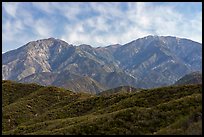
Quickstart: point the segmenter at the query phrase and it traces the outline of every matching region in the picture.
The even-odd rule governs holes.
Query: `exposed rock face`
[[[98,92],[103,89],[113,88],[120,86],[131,86],[141,88],[148,88],[168,85],[172,84],[184,75],[194,71],[202,71],[202,44],[190,40],[167,36],[168,37],[160,36],[148,36],[133,41],[124,45],[110,45],[106,47],[102,47],[94,48],[89,45],[81,44],[83,45],[76,46],[69,44],[61,40],[52,38],[33,41],[15,50],[7,52],[2,55],[2,79],[19,81],[24,82],[34,82],[45,85],[56,85],[60,86],[65,85],[73,85],[71,84],[66,84],[66,82],[77,82],[77,80],[86,81],[95,81],[94,84],[99,86],[96,92]],[[86,91],[90,91],[88,85]],[[102,89],[101,85],[105,86]]]

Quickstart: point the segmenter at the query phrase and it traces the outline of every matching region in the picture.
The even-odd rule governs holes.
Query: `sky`
[[[88,44],[93,47],[106,46],[113,44],[125,44],[132,41],[149,35],[170,36],[174,36],[182,38],[187,38],[202,43],[202,2],[196,2],[140,2],[46,2],[2,2],[2,53],[15,49],[24,45],[31,41],[49,38],[51,37],[63,40],[70,44],[77,45],[84,44]]]

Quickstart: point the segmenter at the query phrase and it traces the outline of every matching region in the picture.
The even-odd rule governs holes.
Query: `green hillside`
[[[136,135],[153,134],[202,134],[202,85],[200,84],[176,86],[172,86],[145,90],[141,88],[139,92],[116,92],[114,89],[114,94],[106,94],[106,96],[98,95],[93,95],[85,93],[75,93],[62,88],[52,87],[46,87],[34,84],[24,84],[7,81],[2,81],[3,88],[2,93],[3,102],[2,109],[2,130],[3,134],[27,135],[28,134],[38,135],[42,134],[46,135],[51,134],[100,134],[98,135],[107,134],[115,135],[122,134],[132,134]]]

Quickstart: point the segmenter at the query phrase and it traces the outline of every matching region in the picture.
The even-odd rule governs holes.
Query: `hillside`
[[[62,88],[41,86],[34,84],[27,84],[17,83],[10,81],[2,81],[2,93],[3,99],[2,114],[2,130],[3,134],[37,135],[42,134],[46,135],[49,134],[99,134],[101,135],[106,134],[125,135],[132,134],[136,135],[153,134],[202,134],[202,85],[198,84],[191,85],[173,86],[151,89],[141,89],[140,92],[118,92],[106,96],[86,94],[87,93],[75,93]]]

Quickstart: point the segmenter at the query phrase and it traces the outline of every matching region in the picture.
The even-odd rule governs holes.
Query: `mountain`
[[[35,73],[44,72],[52,72],[55,67],[61,63],[57,61],[62,61],[62,60],[61,56],[66,53],[70,52],[71,53],[73,49],[73,46],[68,44],[63,41],[52,38],[48,38],[50,39],[46,39],[29,42],[29,43],[15,50],[7,52],[2,55],[2,65],[3,79],[19,80],[28,76]]]
[[[117,93],[106,95],[108,96],[99,95],[95,95],[84,93],[75,93],[65,89],[51,86],[42,86],[35,84],[26,84],[2,80],[2,134],[7,135],[80,135],[96,135],[153,135],[157,134],[162,135],[180,134],[185,135],[202,135],[202,84],[171,86],[152,89],[142,89],[138,92],[122,92],[123,88],[119,88]]]
[[[179,85],[192,84],[202,84],[202,73],[200,72],[193,72],[191,73],[186,75],[182,77],[182,78],[175,82],[175,85]]]
[[[91,78],[95,76],[97,73],[104,74],[108,77],[110,72],[123,73],[123,77],[117,77],[122,80],[124,76],[125,77],[131,77],[126,74],[117,66],[109,59],[107,61],[107,57],[103,57],[98,54],[99,51],[87,45],[81,45],[77,47],[60,40],[52,38],[48,38],[50,39],[45,39],[31,42],[16,50],[8,52],[2,55],[2,74],[3,72],[2,78],[5,79],[14,80],[22,82],[34,82],[45,85],[55,85],[56,81],[67,81],[78,78],[78,75],[83,76],[87,76]],[[73,73],[71,74],[77,74],[72,77],[62,74],[66,71]],[[97,81],[103,84],[104,81]],[[69,87],[72,89],[75,87]],[[98,92],[97,90],[92,92]],[[117,85],[118,84],[114,82]]]
[[[123,45],[118,44],[95,48],[90,45],[83,44],[78,46],[71,45],[61,40],[53,38],[44,39],[30,42],[18,49],[7,52],[2,55],[2,79],[7,80],[13,80],[23,82],[34,82],[45,85],[57,85],[58,86],[66,85],[67,82],[80,80],[79,77],[86,77],[87,82],[90,83],[90,79],[94,80],[95,85],[101,85],[93,93],[101,92],[104,89],[111,89],[120,86],[130,86],[138,88],[149,88],[170,85],[186,74],[196,71],[201,71],[202,67],[202,45],[199,43],[191,40],[168,36],[148,36],[133,41]],[[70,89],[77,89],[74,87],[70,87]],[[87,92],[91,90],[87,88]],[[67,85],[71,86],[68,82]],[[60,83],[61,80],[62,85]]]
[[[183,39],[175,37],[167,36],[166,37],[162,36],[149,36],[135,40],[120,47],[114,52],[114,56],[120,63],[120,67],[124,70],[129,73],[133,76],[138,78],[138,81],[142,81],[149,84],[141,86],[143,87],[155,87],[167,85],[172,84],[182,76],[191,72],[196,71],[202,71],[202,48],[201,44],[187,39]]]

